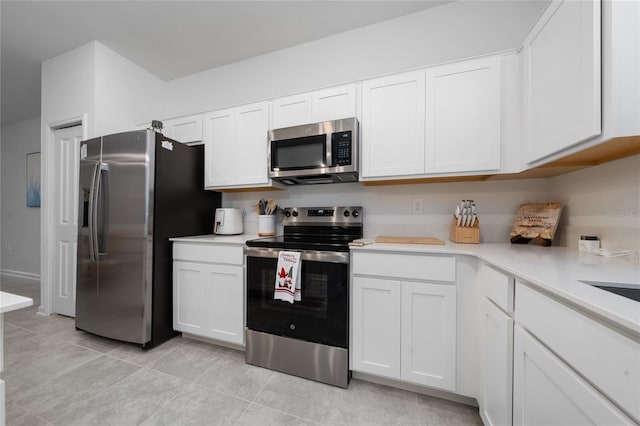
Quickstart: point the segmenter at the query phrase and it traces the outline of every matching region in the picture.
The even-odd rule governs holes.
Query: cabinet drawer
[[[495,269],[485,264],[481,264],[478,276],[478,282],[480,286],[480,292],[488,299],[492,301],[503,310],[509,313],[513,313],[514,303],[514,278]]]
[[[178,260],[213,263],[217,263],[243,265],[243,248],[240,246],[227,246],[207,244],[187,243],[180,243],[174,242],[173,249],[173,259]]]
[[[640,343],[631,339],[567,306],[544,295],[522,283],[516,282],[515,319],[546,345],[569,365],[638,420],[640,420],[640,367],[639,357],[640,351]]]
[[[361,253],[357,252],[353,254],[353,274],[380,276],[410,279],[449,282],[455,282],[455,257],[451,256],[415,255],[400,255],[384,253]]]

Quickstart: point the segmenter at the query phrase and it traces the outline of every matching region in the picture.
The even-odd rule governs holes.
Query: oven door
[[[316,135],[300,137],[290,139],[274,140],[270,141],[270,172],[275,173],[280,172],[280,177],[284,172],[293,171],[300,171],[311,172],[318,171],[331,166],[330,150],[330,145],[327,144],[327,134]]]
[[[278,249],[246,248],[247,262],[247,327],[252,330],[333,346],[348,348],[349,264],[349,252],[302,252],[301,261],[301,300],[293,303],[274,299]]]

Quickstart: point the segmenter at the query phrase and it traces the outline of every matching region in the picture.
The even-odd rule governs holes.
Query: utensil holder
[[[450,241],[457,243],[461,243],[478,244],[480,239],[480,234],[479,219],[476,220],[473,226],[467,227],[457,226],[457,220],[454,215],[450,230]]]
[[[258,215],[258,236],[276,236],[276,230],[275,215]]]

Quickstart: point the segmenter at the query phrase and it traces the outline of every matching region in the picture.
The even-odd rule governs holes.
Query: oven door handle
[[[349,264],[349,252],[316,251],[284,250],[270,248],[266,248],[244,247],[244,253],[247,257],[268,258],[277,258],[280,251],[299,251],[301,254],[301,260],[306,261],[338,263]]]

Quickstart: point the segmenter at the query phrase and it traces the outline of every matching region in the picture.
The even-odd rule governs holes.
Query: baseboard
[[[352,377],[361,380],[397,388],[426,395],[475,407],[478,407],[478,403],[475,398],[464,396],[449,392],[395,380],[359,372],[353,372]]]
[[[19,271],[4,269],[0,269],[0,274],[3,275],[20,278],[37,281],[41,281],[41,276],[40,274],[36,274]]]
[[[209,338],[188,333],[182,332],[182,337],[210,344],[240,351],[245,352],[246,349],[244,345],[240,345],[232,343],[220,341],[220,340]]]

